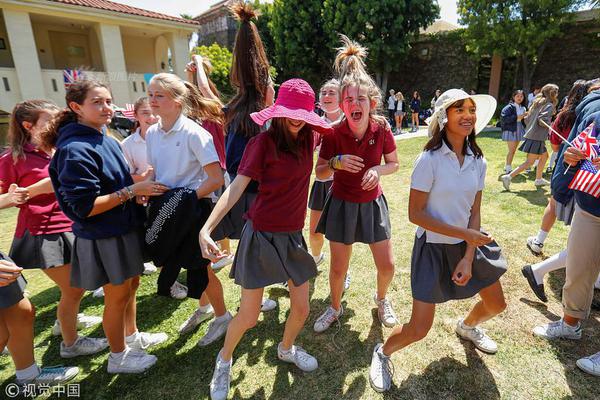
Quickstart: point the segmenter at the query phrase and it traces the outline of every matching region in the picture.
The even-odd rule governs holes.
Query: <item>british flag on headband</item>
[[[600,173],[598,170],[590,160],[587,159],[582,162],[580,167],[569,185],[570,189],[581,191],[597,198],[600,197]]]
[[[581,132],[572,142],[573,145],[584,153],[585,153],[588,158],[593,160],[594,158],[598,156],[599,150],[599,143],[597,138],[597,134],[594,122],[593,122]]]
[[[67,68],[63,70],[63,78],[65,89],[67,89],[74,83],[78,80],[86,79],[83,72],[79,70],[71,69]]]
[[[135,120],[134,113],[134,105],[129,103],[128,102],[125,106],[125,108],[122,112],[125,117],[131,120]]]

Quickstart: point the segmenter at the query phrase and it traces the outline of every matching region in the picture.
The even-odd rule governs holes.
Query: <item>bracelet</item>
[[[135,197],[135,195],[131,188],[131,186],[126,186],[125,188],[128,194],[128,196],[129,200],[130,200]]]
[[[338,170],[342,168],[342,163],[341,158],[342,160],[342,155],[338,155],[333,157],[329,160],[329,167],[334,170]]]
[[[121,205],[125,203],[124,202],[121,192],[121,190],[119,190],[115,192],[116,195]]]

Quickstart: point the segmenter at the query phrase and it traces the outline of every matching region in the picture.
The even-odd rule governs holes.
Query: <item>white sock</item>
[[[198,310],[203,313],[209,312],[213,308],[211,304],[210,303],[204,306],[200,306],[199,305]]]
[[[549,162],[548,167],[553,167],[558,155],[557,152],[553,152],[550,158]]]
[[[513,168],[512,167],[510,164],[506,164],[505,167],[505,171]]]
[[[537,167],[537,166],[539,163],[539,159],[536,159],[534,162],[533,167]]]
[[[556,254],[539,263],[534,264],[531,266],[533,274],[535,279],[538,284],[542,284],[544,280],[544,275],[549,272],[557,270],[565,267],[566,263],[567,252],[568,251],[564,250]]]
[[[538,243],[543,244],[547,237],[548,233],[548,232],[541,229],[540,229],[537,235],[536,240]]]
[[[125,348],[126,349],[121,352],[116,352],[118,353],[112,352],[110,352],[110,355],[111,357],[122,358],[125,354],[128,349],[127,345]]]
[[[30,381],[34,379],[40,375],[41,371],[36,362],[35,361],[32,365],[24,369],[20,370],[16,370],[16,379],[22,382],[25,381]]]
[[[137,329],[133,334],[130,335],[125,337],[126,342],[130,342],[135,340],[136,339],[139,332]]]
[[[284,354],[288,354],[292,352],[294,349],[294,345],[292,345],[289,349],[285,350],[282,346],[280,342],[278,346],[280,352]]]
[[[462,320],[461,323],[461,327],[464,329],[471,330],[475,328],[468,325],[463,321],[465,320]]]

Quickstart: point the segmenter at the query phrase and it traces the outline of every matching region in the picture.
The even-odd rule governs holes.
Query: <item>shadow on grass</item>
[[[461,340],[466,355],[467,365],[449,357],[445,357],[430,364],[418,375],[412,374],[402,382],[399,387],[394,385],[390,391],[383,396],[387,399],[438,399],[451,398],[480,399],[501,399],[494,377],[477,351],[472,344]],[[494,357],[487,355],[483,357]]]

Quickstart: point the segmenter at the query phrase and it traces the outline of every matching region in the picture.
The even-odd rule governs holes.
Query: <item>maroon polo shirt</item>
[[[255,231],[278,232],[295,232],[303,229],[306,214],[310,177],[312,169],[312,159],[313,139],[312,134],[305,147],[301,149],[299,159],[287,152],[277,152],[275,144],[268,131],[259,134],[251,139],[246,146],[238,171],[238,175],[248,176],[259,183],[257,197],[247,213],[246,218],[251,220]]]
[[[364,175],[368,169],[381,164],[383,155],[396,151],[396,144],[393,134],[388,126],[371,120],[368,128],[362,139],[356,139],[348,126],[348,122],[344,119],[340,124],[334,126],[334,134],[323,135],[319,157],[323,159],[328,160],[337,155],[349,154],[361,157],[365,166],[359,173],[353,173],[342,170],[335,170],[332,188],[332,195],[340,200],[358,203],[364,203],[372,201],[379,197],[383,192],[380,184],[371,190],[362,190],[361,183]]]
[[[15,237],[21,238],[27,229],[33,235],[52,234],[72,231],[72,221],[66,217],[60,209],[54,193],[36,196],[23,205],[18,206],[19,211],[15,233]],[[43,151],[39,150],[30,144],[25,144],[24,149],[25,158],[19,158],[15,164],[10,150],[0,156],[0,179],[3,183],[2,188],[2,193],[6,193],[13,182],[20,187],[26,187],[38,182],[43,179],[49,177],[48,168],[51,157]]]

